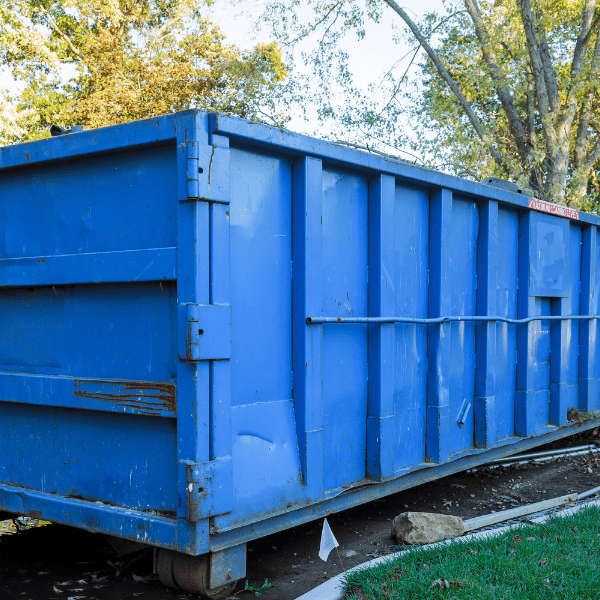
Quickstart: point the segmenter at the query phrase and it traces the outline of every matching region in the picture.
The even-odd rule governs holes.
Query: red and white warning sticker
[[[579,220],[580,216],[580,210],[574,209],[568,207],[550,203],[535,199],[530,198],[528,204],[530,208],[539,211],[544,212],[558,216]]]

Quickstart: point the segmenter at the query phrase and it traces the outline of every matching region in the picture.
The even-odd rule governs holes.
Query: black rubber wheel
[[[234,588],[237,582],[236,580],[217,588],[209,588],[209,555],[192,556],[171,550],[158,549],[156,560],[156,570],[162,584],[168,587],[179,589],[214,600],[227,596]]]

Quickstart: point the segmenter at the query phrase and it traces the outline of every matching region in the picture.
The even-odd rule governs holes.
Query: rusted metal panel
[[[127,381],[114,381],[83,379],[74,379],[74,394],[78,399],[87,400],[97,400],[101,402],[113,403],[118,407],[132,409],[133,413],[153,416],[175,417],[177,411],[176,388],[174,383]]]
[[[177,411],[176,384],[168,382],[113,380],[100,380],[54,375],[44,375],[5,373],[0,373],[0,401],[86,410],[94,410],[174,418]]]

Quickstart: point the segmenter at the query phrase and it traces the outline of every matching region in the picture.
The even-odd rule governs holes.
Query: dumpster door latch
[[[185,348],[180,344],[179,353],[180,359],[190,362],[196,362],[204,360],[227,360],[231,358],[231,306],[227,304],[211,304],[207,305],[195,304],[185,304],[180,306],[185,312],[185,331],[181,332]]]
[[[204,518],[224,514],[231,511],[233,503],[232,474],[232,466],[231,455],[202,463],[195,463],[188,461],[180,461],[186,468],[187,520],[191,522],[197,522]]]

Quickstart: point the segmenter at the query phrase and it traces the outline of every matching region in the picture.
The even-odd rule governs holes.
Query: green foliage
[[[458,0],[446,3],[445,20],[437,30],[439,40],[436,50],[506,160],[508,169],[496,163],[470,125],[462,109],[428,56],[420,62],[420,75],[406,93],[412,115],[419,117],[421,126],[415,147],[447,165],[453,173],[478,179],[494,176],[512,179],[524,187],[533,187],[541,198],[550,194],[544,187],[544,179],[551,165],[552,157],[544,143],[544,119],[557,123],[561,119],[557,111],[545,117],[539,108],[530,56],[525,38],[522,14],[517,3],[501,0],[479,4],[496,57],[502,78],[506,82],[519,117],[530,128],[529,153],[525,157],[521,155],[504,108],[498,97],[489,66],[482,58],[482,48],[475,34],[472,21]],[[542,0],[535,4],[541,30],[542,25],[549,43],[560,97],[560,110],[564,109],[569,91],[576,85],[578,106],[568,140],[570,155],[568,169],[571,182],[577,166],[574,156],[578,122],[584,98],[589,94],[592,113],[597,117],[600,106],[596,92],[598,62],[593,60],[594,44],[589,44],[582,82],[576,82],[571,71],[573,49],[581,24],[581,2],[546,2]],[[599,190],[597,171],[600,165],[596,159],[592,170],[588,174],[587,199],[573,197],[575,190],[567,188],[567,201],[571,195],[572,204],[593,212],[597,211]],[[592,120],[583,153],[592,153],[599,138],[596,123]],[[437,22],[441,22],[441,15],[432,16]],[[594,41],[598,35],[597,26],[593,33]],[[546,197],[557,202],[562,198]]]
[[[245,582],[245,586],[243,591],[254,592],[255,595],[258,596],[272,586],[266,578],[264,584],[261,586],[249,585],[248,579]]]
[[[600,129],[598,88],[600,80],[600,9],[593,1],[543,0],[446,0],[442,11],[427,14],[415,23],[395,0],[271,0],[264,16],[282,46],[292,57],[295,46],[310,41],[311,50],[304,54],[305,63],[311,70],[304,83],[312,92],[321,121],[336,132],[330,136],[391,153],[418,156],[428,166],[477,180],[492,176],[510,179],[533,191],[540,198],[597,212],[600,199]],[[347,35],[366,36],[368,19],[377,22],[385,21],[400,28],[395,41],[407,41],[413,46],[406,56],[398,55],[397,61],[366,94],[353,80],[344,46]],[[310,17],[299,17],[310,10]]]
[[[286,118],[277,113],[276,106],[281,97],[287,70],[277,43],[259,44],[248,52],[224,43],[224,34],[201,12],[211,4],[210,0],[5,0],[0,7],[0,65],[9,69],[21,91],[0,98],[0,144],[46,137],[48,125],[55,122],[67,127],[78,124],[87,128],[98,127],[194,107],[205,110],[236,114],[249,119],[282,122]]]
[[[539,600],[565,598],[572,600],[591,600],[597,598],[600,584],[600,509],[594,505],[568,517],[554,517],[540,525],[524,525],[495,537],[466,541],[458,539],[449,544],[430,549],[416,549],[376,567],[352,572],[346,578],[346,600],[404,599],[419,600],[450,598],[457,600]]]
[[[580,411],[577,407],[573,407],[568,409],[567,414],[567,418],[569,422],[583,422],[597,419],[598,417],[595,413],[586,411]]]

